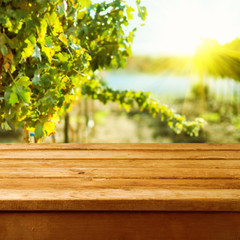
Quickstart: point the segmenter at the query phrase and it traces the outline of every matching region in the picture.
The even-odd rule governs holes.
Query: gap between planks
[[[236,143],[223,143],[225,144],[217,143],[159,143],[111,143],[106,144],[98,143],[80,143],[74,144],[76,143],[62,144],[61,143],[49,144],[45,143],[37,144],[13,143],[15,144],[7,143],[9,144],[0,144],[0,150],[59,150],[103,150],[101,151],[117,150],[121,151],[128,150],[137,150],[146,151],[144,150],[160,151],[164,150],[175,151],[187,150],[192,151],[210,151],[208,150],[221,151],[223,150],[228,151],[240,151],[240,144]]]

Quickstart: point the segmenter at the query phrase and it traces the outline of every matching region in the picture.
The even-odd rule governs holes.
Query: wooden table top
[[[240,211],[240,144],[0,144],[0,211],[231,211],[235,212]]]

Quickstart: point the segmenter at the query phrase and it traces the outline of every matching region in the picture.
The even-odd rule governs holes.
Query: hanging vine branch
[[[168,121],[168,126],[172,129],[178,134],[182,132],[185,132],[192,136],[198,136],[199,130],[203,127],[205,123],[203,119],[198,118],[193,121],[187,121],[185,117],[181,115],[176,113],[165,105],[161,105],[158,101],[152,98],[151,93],[148,93],[140,91],[139,92],[123,90],[114,90],[108,87],[101,84],[101,81],[94,79],[96,80],[88,81],[82,85],[82,94],[90,96],[94,99],[98,99],[100,101],[105,104],[109,102],[117,102],[121,106],[127,111],[129,111],[137,107],[141,111],[145,111],[150,113],[154,117],[160,117],[161,121]]]

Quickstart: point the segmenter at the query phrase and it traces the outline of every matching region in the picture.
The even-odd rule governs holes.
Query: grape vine
[[[146,9],[141,5],[140,0],[136,0],[134,8],[122,0],[116,0],[93,3],[89,0],[38,0],[34,1],[0,0],[0,121],[1,127],[7,129],[27,126],[28,129],[33,129],[38,140],[55,132],[55,127],[59,120],[59,116],[64,113],[77,98],[83,94],[88,95],[105,103],[109,101],[117,101],[128,110],[136,104],[142,111],[148,111],[154,116],[159,116],[163,119],[167,119],[170,126],[177,132],[185,131],[191,134],[197,135],[199,128],[203,126],[203,121],[197,119],[193,121],[188,121],[182,116],[175,113],[167,107],[162,105],[151,99],[148,93],[123,91],[115,91],[101,84],[101,82],[92,78],[94,72],[104,69],[124,67],[127,57],[131,55],[131,45],[136,29],[126,30],[129,23],[134,17],[134,9],[138,10],[138,15],[143,21],[146,17]]]

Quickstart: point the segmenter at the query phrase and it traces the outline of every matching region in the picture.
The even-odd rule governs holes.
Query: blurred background
[[[101,72],[102,78],[111,88],[151,92],[156,99],[184,115],[189,119],[200,117],[206,120],[207,124],[197,137],[191,137],[184,134],[176,135],[166,124],[144,112],[135,111],[127,112],[116,104],[111,104],[104,105],[97,101],[85,97],[75,104],[67,115],[63,117],[57,127],[56,134],[46,138],[44,142],[125,142],[165,142],[240,142],[240,55],[240,16],[239,12],[240,6],[240,0],[147,0],[142,2],[147,8],[148,16],[142,27],[140,21],[131,24],[139,24],[132,47],[132,57],[128,58],[126,69],[106,71]],[[15,132],[9,131],[1,131],[0,142],[23,142],[23,132],[19,130]]]

